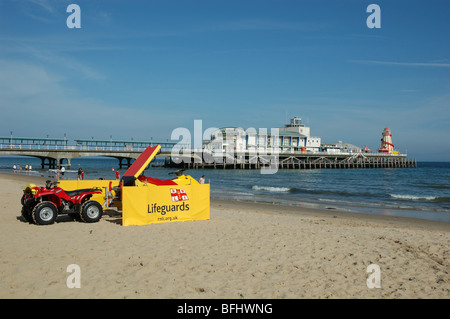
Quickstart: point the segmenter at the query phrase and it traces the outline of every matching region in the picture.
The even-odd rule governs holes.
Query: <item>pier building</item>
[[[203,148],[214,153],[236,152],[263,153],[298,152],[316,152],[320,151],[321,143],[321,137],[310,137],[310,127],[302,124],[300,117],[294,117],[283,127],[272,129],[260,129],[250,128],[246,130],[235,127],[225,127],[212,132],[210,141],[204,141]]]
[[[363,151],[363,150],[363,149],[357,146],[347,143],[341,142],[343,141],[339,141],[336,143],[323,143],[321,146],[321,151],[326,152],[331,154],[348,153],[358,153]],[[366,150],[368,149],[366,146]],[[367,151],[364,151],[365,152],[367,153]]]
[[[321,144],[321,137],[312,137],[310,134],[310,127],[303,124],[301,118],[295,117],[289,120],[291,121],[283,127],[278,128],[279,132],[281,132],[286,138],[282,142],[284,143],[280,149],[280,150],[285,151],[307,151],[316,152],[320,150]],[[299,136],[299,143],[300,144],[296,145],[295,135]],[[293,143],[290,141],[285,141],[292,136]]]

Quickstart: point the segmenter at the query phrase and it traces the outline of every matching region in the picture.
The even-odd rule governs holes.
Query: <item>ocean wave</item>
[[[262,191],[277,192],[290,192],[291,190],[291,188],[286,187],[282,187],[264,186],[259,186],[255,185],[251,188],[254,190]]]
[[[438,199],[438,197],[436,196],[427,196],[409,195],[393,194],[389,194],[392,198],[404,200],[423,200],[432,201]]]
[[[293,195],[300,194],[306,195],[325,196],[337,196],[345,198],[360,196],[369,197],[381,197],[381,194],[377,194],[365,192],[355,193],[349,192],[344,190],[332,189],[315,189],[307,188],[285,187],[263,186],[253,185],[252,190],[260,191],[264,191],[278,193],[289,193]]]
[[[79,171],[77,170],[71,170],[67,169],[66,168],[65,173],[76,173]],[[49,169],[48,171],[55,173],[57,170],[58,169]],[[58,171],[61,172],[61,170]]]
[[[431,185],[433,186],[429,186],[430,188],[439,189],[450,189],[450,186],[444,185]]]

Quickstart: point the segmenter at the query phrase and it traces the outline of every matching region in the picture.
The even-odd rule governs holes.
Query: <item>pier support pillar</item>
[[[117,158],[119,161],[119,168],[122,169],[125,164],[127,168],[131,166],[131,162],[132,158],[117,157],[119,158]],[[126,159],[126,164],[123,163],[123,160]]]
[[[46,165],[49,169],[55,169],[56,167],[57,160],[53,158],[49,158],[45,157],[46,158],[41,158],[41,168],[44,169]],[[47,164],[46,162],[47,159]]]
[[[63,161],[66,160],[67,160],[67,166],[70,170],[71,164],[71,159],[69,158],[59,158],[61,159],[56,159],[56,163],[57,162],[59,167],[63,166]]]

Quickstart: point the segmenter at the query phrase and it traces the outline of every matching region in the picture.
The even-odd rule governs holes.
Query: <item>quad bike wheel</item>
[[[97,201],[91,200],[89,200],[82,204],[80,210],[80,217],[83,221],[87,223],[91,223],[98,222],[101,218],[103,213],[103,209],[101,205]]]
[[[36,205],[31,214],[34,222],[39,225],[49,225],[54,223],[56,219],[57,215],[57,208],[52,202],[46,201],[44,201]]]

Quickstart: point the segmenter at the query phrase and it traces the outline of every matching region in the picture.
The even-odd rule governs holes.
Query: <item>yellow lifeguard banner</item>
[[[160,150],[160,145],[150,146],[145,150],[142,153],[123,175],[123,179],[135,180],[134,185],[127,185],[124,183],[121,191],[122,201],[122,225],[126,226],[179,221],[205,220],[210,218],[210,184],[199,184],[196,180],[189,176],[179,176],[175,179],[171,180],[159,180],[145,177],[139,180],[139,177],[147,166]]]
[[[122,223],[124,226],[135,225],[144,225],[152,223],[157,223],[181,221],[206,220],[210,218],[210,184],[194,184],[192,185],[177,185],[150,187],[124,187],[122,197]]]

